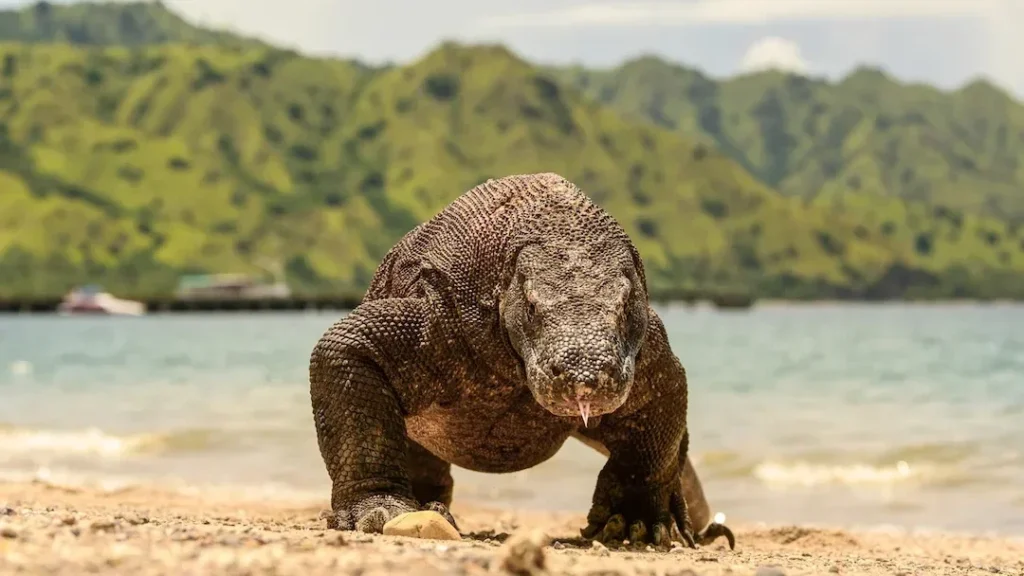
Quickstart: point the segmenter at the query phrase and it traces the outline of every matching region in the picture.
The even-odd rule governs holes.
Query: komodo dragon
[[[695,548],[725,534],[732,548],[735,540],[727,526],[712,522],[709,507],[688,456],[687,385],[685,370],[670,348],[663,324],[649,304],[643,264],[629,237],[616,221],[573,184],[555,173],[494,178],[464,193],[434,217],[411,230],[384,257],[361,304],[327,330],[312,350],[309,369],[311,402],[318,442],[332,485],[330,528],[380,533],[388,520],[404,513],[424,509],[436,510],[458,528],[448,509],[453,491],[451,464],[479,472],[506,473],[534,467],[552,457],[571,435],[609,457],[599,474],[583,536],[608,543],[627,540],[665,546],[676,540]]]

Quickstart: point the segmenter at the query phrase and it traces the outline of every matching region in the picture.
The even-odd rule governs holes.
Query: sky
[[[503,43],[526,59],[548,63],[578,63],[605,68],[637,56],[653,54],[721,77],[764,68],[779,68],[837,80],[859,65],[880,67],[898,79],[954,89],[981,76],[1024,99],[1024,33],[1024,0],[507,0],[163,0],[166,5],[193,21],[233,29],[308,53],[358,58],[370,62],[403,62],[418,58],[444,40]],[[0,5],[18,5],[24,2],[0,0]]]

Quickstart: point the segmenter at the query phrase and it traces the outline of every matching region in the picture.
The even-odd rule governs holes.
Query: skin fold
[[[451,464],[479,472],[506,473],[534,467],[554,455],[570,436],[608,456],[598,476],[584,536],[607,542],[629,541],[667,546],[672,540],[695,546],[723,535],[734,545],[731,530],[710,520],[711,513],[688,455],[686,370],[671,350],[661,319],[649,305],[642,260],[622,227],[574,185],[556,174],[512,175],[478,185],[402,238],[383,259],[361,304],[325,332],[312,351],[309,370],[312,410],[321,454],[332,482],[332,513],[328,522],[333,528],[380,532],[387,521],[403,513],[423,509],[436,510],[458,527],[448,510],[452,495]]]

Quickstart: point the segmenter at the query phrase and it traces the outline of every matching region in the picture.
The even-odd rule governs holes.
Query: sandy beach
[[[483,574],[533,566],[536,573],[567,574],[662,574],[739,575],[848,574],[852,575],[933,574],[1024,574],[1024,540],[899,532],[864,533],[796,527],[734,526],[738,539],[736,551],[729,551],[724,540],[702,549],[659,552],[640,550],[610,550],[577,538],[584,514],[520,513],[455,506],[454,510],[465,537],[462,542],[424,540],[326,530],[319,514],[326,504],[297,505],[194,496],[138,487],[111,492],[53,486],[37,482],[0,484],[0,574],[293,574]],[[542,549],[542,570],[528,558],[539,531],[551,539]]]

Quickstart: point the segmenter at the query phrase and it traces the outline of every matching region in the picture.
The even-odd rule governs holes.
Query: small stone
[[[0,516],[13,516],[18,513],[12,508],[5,506],[0,506]]]
[[[73,526],[77,524],[77,518],[69,515],[62,518],[61,523],[66,526]]]
[[[557,550],[561,550],[565,549],[565,545],[561,542],[555,542],[552,544],[552,548]]]
[[[680,546],[679,547],[675,547],[671,548],[670,553],[673,554],[681,554],[686,553],[686,549]]]
[[[543,573],[545,569],[545,556],[543,548],[551,542],[551,538],[544,532],[540,530],[534,530],[513,534],[505,543],[499,558],[501,568],[510,573],[525,576]]]
[[[600,556],[605,556],[609,555],[609,550],[603,543],[596,541],[592,541],[591,547],[594,552]]]
[[[92,522],[89,526],[91,530],[98,532],[104,532],[113,531],[118,525],[112,520],[108,519],[99,519]]]
[[[400,536],[440,540],[461,540],[460,534],[445,518],[435,511],[418,511],[400,515],[386,523],[383,528],[383,535]]]
[[[834,565],[829,568],[829,572],[832,573],[838,573],[841,571],[840,570],[839,566],[835,565]]]
[[[757,568],[754,576],[785,576],[785,572],[781,568],[774,566],[762,566]]]
[[[0,538],[9,539],[14,539],[18,538],[19,534],[14,528],[7,526],[2,526],[0,529]]]

